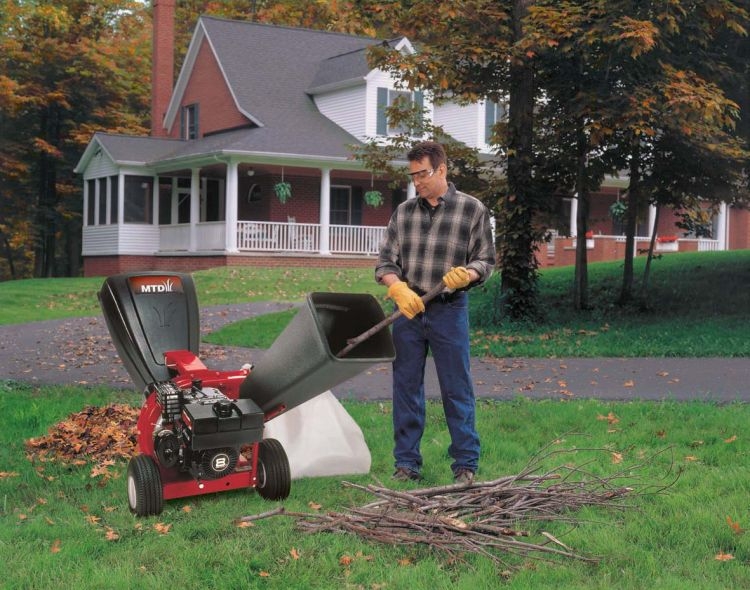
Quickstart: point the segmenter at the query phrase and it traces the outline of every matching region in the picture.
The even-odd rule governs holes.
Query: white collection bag
[[[327,391],[267,422],[264,429],[264,438],[273,438],[281,443],[289,459],[292,480],[307,477],[352,474],[364,474],[369,472],[371,463],[371,455],[360,428],[331,391]]]

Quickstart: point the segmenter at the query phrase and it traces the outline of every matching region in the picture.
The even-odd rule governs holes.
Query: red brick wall
[[[728,214],[730,219],[728,231],[729,249],[746,249],[750,248],[750,211],[742,209],[728,208]]]
[[[264,254],[264,255],[218,256],[160,256],[156,257],[142,256],[113,256],[85,257],[84,262],[84,277],[107,276],[123,273],[156,270],[183,272],[190,272],[219,267],[326,268],[374,268],[376,257],[316,256],[300,256]]]
[[[187,84],[184,95],[181,100],[181,107],[193,104],[199,104],[199,113],[198,117],[199,127],[198,134],[202,136],[210,132],[229,129],[248,124],[249,120],[238,111],[215,59],[205,39],[199,50],[190,79]],[[179,138],[180,132],[180,115],[178,114],[169,132],[170,137]]]

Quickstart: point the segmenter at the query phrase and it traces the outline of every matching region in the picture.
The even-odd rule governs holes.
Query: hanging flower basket
[[[364,200],[366,204],[370,206],[375,208],[379,207],[383,204],[384,200],[381,192],[376,190],[371,190],[364,193]]]
[[[274,185],[274,191],[279,201],[284,205],[291,197],[291,184],[282,180]]]

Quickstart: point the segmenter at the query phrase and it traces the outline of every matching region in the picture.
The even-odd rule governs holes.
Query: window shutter
[[[485,102],[485,143],[489,144],[492,136],[492,128],[495,122],[496,103],[487,99]]]
[[[193,129],[194,137],[192,137],[196,139],[201,136],[200,131],[200,104],[196,103],[194,106],[193,123]]]
[[[180,139],[186,139],[185,118],[185,107],[180,108]]]
[[[377,87],[377,108],[376,131],[376,135],[387,135],[387,117],[386,110],[388,102],[388,88]]]
[[[419,122],[420,120],[420,127],[424,127],[424,115],[423,111],[424,105],[424,95],[423,91],[415,91],[413,97],[414,95],[414,101],[416,108],[419,110],[420,114]]]

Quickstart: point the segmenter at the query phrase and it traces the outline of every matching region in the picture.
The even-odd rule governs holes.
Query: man
[[[456,483],[472,483],[478,464],[481,443],[475,426],[475,401],[470,371],[468,308],[466,290],[487,280],[495,266],[495,251],[489,211],[477,198],[458,191],[447,179],[447,161],[444,149],[439,143],[427,141],[415,145],[408,154],[410,175],[419,197],[400,204],[391,218],[381,245],[375,275],[377,281],[388,287],[388,295],[402,313],[392,327],[396,356],[393,365],[393,407],[395,480],[421,480],[422,459],[420,445],[425,425],[424,373],[428,349],[433,353],[444,411],[451,439],[448,451],[453,460],[451,467]],[[420,297],[442,281],[448,289],[425,305]]]

